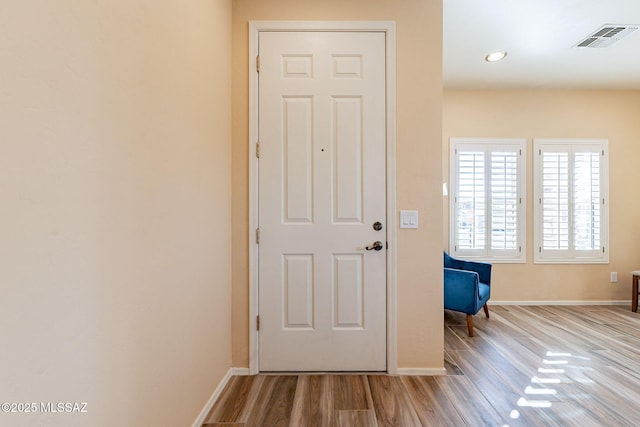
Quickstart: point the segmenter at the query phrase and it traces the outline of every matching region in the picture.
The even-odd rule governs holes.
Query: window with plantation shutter
[[[607,152],[608,144],[606,140],[536,140],[534,144],[535,164],[534,180],[535,200],[535,247],[534,261],[540,263],[608,263],[607,239],[608,235],[608,169]]]
[[[525,262],[525,163],[526,141],[522,139],[472,139],[452,138],[451,142],[450,213],[450,251],[453,255],[471,259],[479,259],[497,262]]]

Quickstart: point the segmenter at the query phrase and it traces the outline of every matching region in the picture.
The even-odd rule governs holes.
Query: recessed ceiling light
[[[507,56],[507,52],[505,51],[497,51],[489,54],[485,56],[485,61],[490,62],[495,62],[499,61],[503,59]]]

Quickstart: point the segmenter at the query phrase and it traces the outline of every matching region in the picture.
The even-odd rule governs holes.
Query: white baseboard
[[[246,376],[250,375],[249,368],[239,368],[235,367],[237,368],[231,368],[232,375],[235,376]]]
[[[590,305],[631,305],[631,300],[568,300],[546,301],[499,301],[489,300],[489,306],[494,305],[500,306],[517,305]]]
[[[192,427],[201,427],[212,408],[232,376],[245,376],[249,374],[249,368],[230,368],[228,371],[219,383],[212,395],[192,425]]]
[[[447,373],[445,368],[397,368],[396,375],[407,376],[435,376],[446,375]]]

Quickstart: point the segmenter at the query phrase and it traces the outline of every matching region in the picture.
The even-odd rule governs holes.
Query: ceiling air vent
[[[580,42],[575,47],[601,48],[605,48],[610,46],[637,30],[639,26],[637,25],[605,25],[600,28]]]

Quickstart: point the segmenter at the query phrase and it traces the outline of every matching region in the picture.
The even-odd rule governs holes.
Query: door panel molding
[[[249,227],[249,374],[258,374],[259,360],[257,323],[258,305],[258,234],[256,230],[259,224],[258,195],[258,160],[256,155],[258,138],[258,79],[257,62],[259,33],[273,31],[324,31],[381,32],[385,33],[386,51],[386,167],[387,171],[386,184],[387,201],[386,212],[387,220],[386,239],[388,243],[387,258],[387,371],[391,374],[397,374],[397,251],[396,170],[396,55],[395,22],[391,21],[249,21]],[[342,74],[341,78],[349,78],[357,75],[359,71],[357,58],[336,58],[335,71]],[[304,58],[292,58],[291,63],[282,69],[290,74],[290,78],[300,78],[310,71]]]

